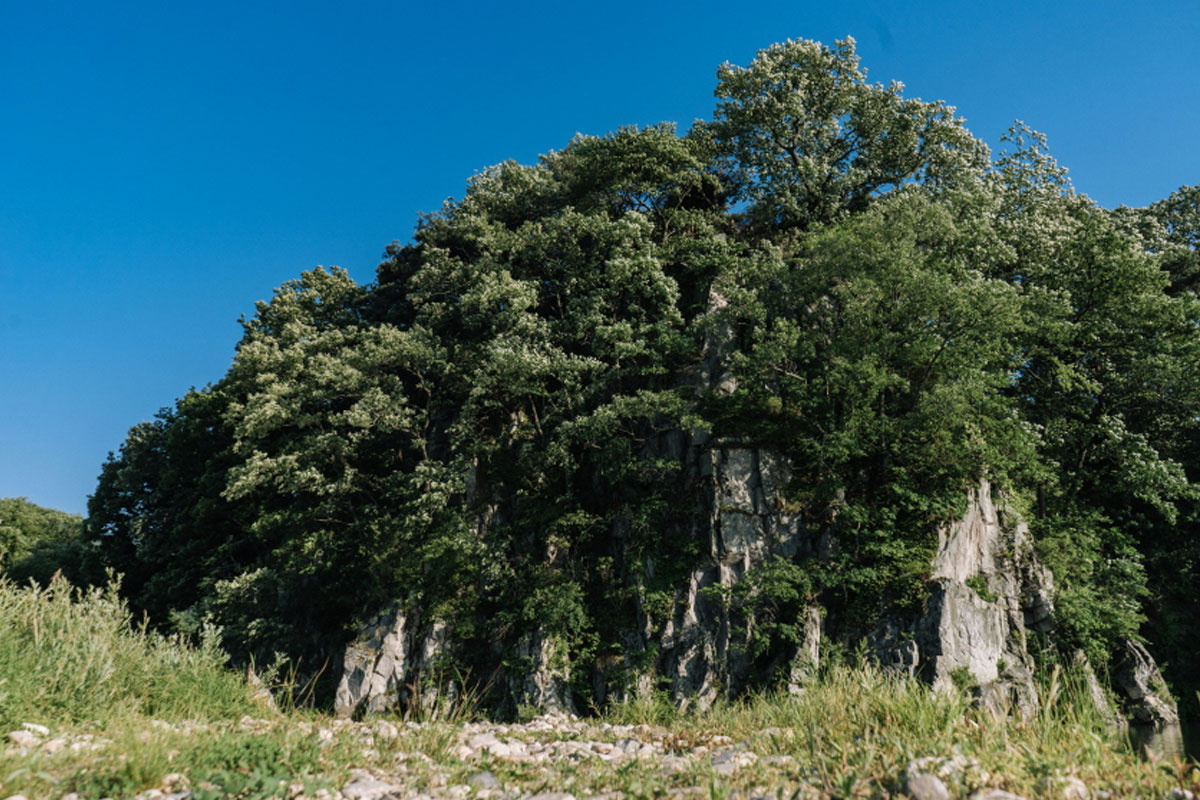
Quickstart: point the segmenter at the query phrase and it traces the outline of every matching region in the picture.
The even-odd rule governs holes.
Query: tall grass
[[[198,646],[163,636],[135,623],[128,608],[118,596],[115,583],[105,588],[76,589],[60,577],[53,580],[48,587],[19,586],[0,575],[0,725],[5,731],[26,721],[46,724],[103,723],[137,714],[169,720],[239,718],[250,706],[247,686],[240,676],[226,668],[215,632],[208,632]]]
[[[1171,785],[1165,774],[1130,751],[1120,730],[1107,725],[1089,699],[1082,675],[1054,670],[1038,688],[1041,712],[1034,717],[999,716],[977,707],[969,690],[938,693],[919,681],[869,664],[829,667],[801,695],[759,694],[735,702],[719,702],[702,713],[678,714],[664,698],[638,700],[613,709],[605,716],[611,722],[661,724],[675,732],[683,744],[704,741],[717,733],[745,743],[761,756],[791,756],[804,780],[835,797],[868,796],[899,792],[909,763],[917,762],[944,779],[955,797],[989,785],[1025,796],[1055,796],[1049,787],[1066,776],[1076,776],[1093,789],[1101,789],[1122,797],[1156,796]]]

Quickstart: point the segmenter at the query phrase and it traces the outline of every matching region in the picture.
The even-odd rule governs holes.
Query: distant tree
[[[83,517],[38,506],[22,498],[0,498],[0,569],[11,579],[21,583],[32,580],[46,585],[55,572],[60,571],[73,582],[86,582],[94,565],[82,543]]]

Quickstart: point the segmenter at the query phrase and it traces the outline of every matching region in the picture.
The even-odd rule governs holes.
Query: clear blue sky
[[[1200,183],[1200,2],[1118,2],[740,2],[425,2],[206,0],[202,2],[4,2],[0,26],[0,497],[23,496],[43,505],[82,513],[106,453],[119,448],[127,430],[188,390],[221,378],[241,331],[236,321],[278,285],[315,265],[342,265],[359,281],[369,281],[385,244],[410,238],[417,214],[460,194],[473,171],[509,158],[525,162],[566,144],[574,133],[602,134],[624,125],[710,117],[715,68],[724,61],[747,65],[758,49],[790,37],[831,41],[852,34],[873,81],[903,80],[908,95],[955,104],[973,132],[993,144],[1015,118],[1043,131],[1078,188],[1106,206],[1147,204],[1186,184]]]

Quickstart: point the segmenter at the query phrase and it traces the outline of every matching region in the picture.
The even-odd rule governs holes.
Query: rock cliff
[[[1048,630],[1052,623],[1054,590],[1051,574],[1036,558],[1027,526],[1013,511],[997,506],[987,481],[971,492],[968,509],[963,518],[939,530],[937,554],[934,559],[929,599],[921,615],[911,619],[885,618],[870,638],[873,652],[884,663],[919,676],[941,691],[960,684],[976,686],[983,704],[996,710],[1013,709],[1023,714],[1036,713],[1039,704],[1033,682],[1033,665],[1026,645],[1029,630]]]
[[[829,534],[808,532],[783,499],[790,466],[774,452],[736,440],[719,440],[675,430],[653,446],[686,464],[686,485],[694,487],[696,513],[685,535],[695,537],[701,554],[691,571],[677,584],[668,609],[652,611],[643,603],[624,635],[623,654],[572,665],[553,639],[534,631],[511,643],[497,642],[495,650],[516,655],[496,665],[505,706],[575,714],[579,709],[572,692],[572,670],[577,679],[591,671],[592,702],[603,704],[665,688],[680,707],[705,706],[718,697],[743,692],[754,678],[746,644],[755,620],[741,618],[722,597],[755,568],[775,558],[819,557],[830,548]],[[1037,560],[1028,526],[984,481],[970,493],[966,514],[936,531],[937,549],[931,565],[928,600],[919,614],[883,616],[868,637],[869,653],[883,665],[917,676],[939,690],[970,686],[984,706],[1001,713],[1035,714],[1039,708],[1027,638],[1032,631],[1047,632],[1053,627],[1054,585],[1050,572]],[[347,649],[336,704],[340,714],[437,700],[434,665],[448,655],[446,625],[421,619],[419,613],[396,606],[376,617]],[[1175,718],[1172,702],[1148,652],[1130,641],[1125,669],[1116,676],[1134,720],[1160,723]],[[818,667],[823,624],[822,608],[811,604],[795,622],[801,639],[780,667],[789,690],[799,693]]]

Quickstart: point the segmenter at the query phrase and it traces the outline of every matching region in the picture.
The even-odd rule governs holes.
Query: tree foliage
[[[78,583],[83,583],[94,577],[96,562],[81,541],[83,517],[38,506],[23,498],[0,498],[0,570],[16,583],[24,583],[30,580],[46,585],[58,570]]]
[[[319,663],[384,602],[398,598],[444,620],[483,670],[512,655],[503,649],[531,631],[556,637],[565,658],[584,666],[620,648],[627,630],[670,604],[676,586],[700,558],[698,489],[671,438],[685,431],[779,450],[795,467],[787,499],[811,531],[836,530],[839,547],[821,560],[781,562],[747,584],[738,602],[761,610],[754,658],[795,643],[798,609],[815,596],[850,620],[921,602],[938,524],[958,514],[967,490],[985,476],[1027,503],[1034,532],[1061,585],[1059,642],[1102,657],[1115,640],[1188,611],[1183,598],[1154,588],[1179,557],[1194,571],[1199,408],[1196,187],[1144,209],[1102,209],[1074,190],[1039,134],[1018,123],[995,160],[945,104],[903,97],[901,85],[869,84],[848,39],[831,48],[801,40],[768,47],[749,67],[720,67],[715,118],[681,134],[669,123],[576,139],[530,166],[507,162],[474,175],[463,197],[422,218],[410,242],[390,244],[372,285],[358,286],[341,270],[312,269],[284,286],[248,320],[228,375],[138,427],[105,466],[89,509],[88,535],[141,610],[188,631],[215,620],[236,658],[269,658],[275,650]]]

